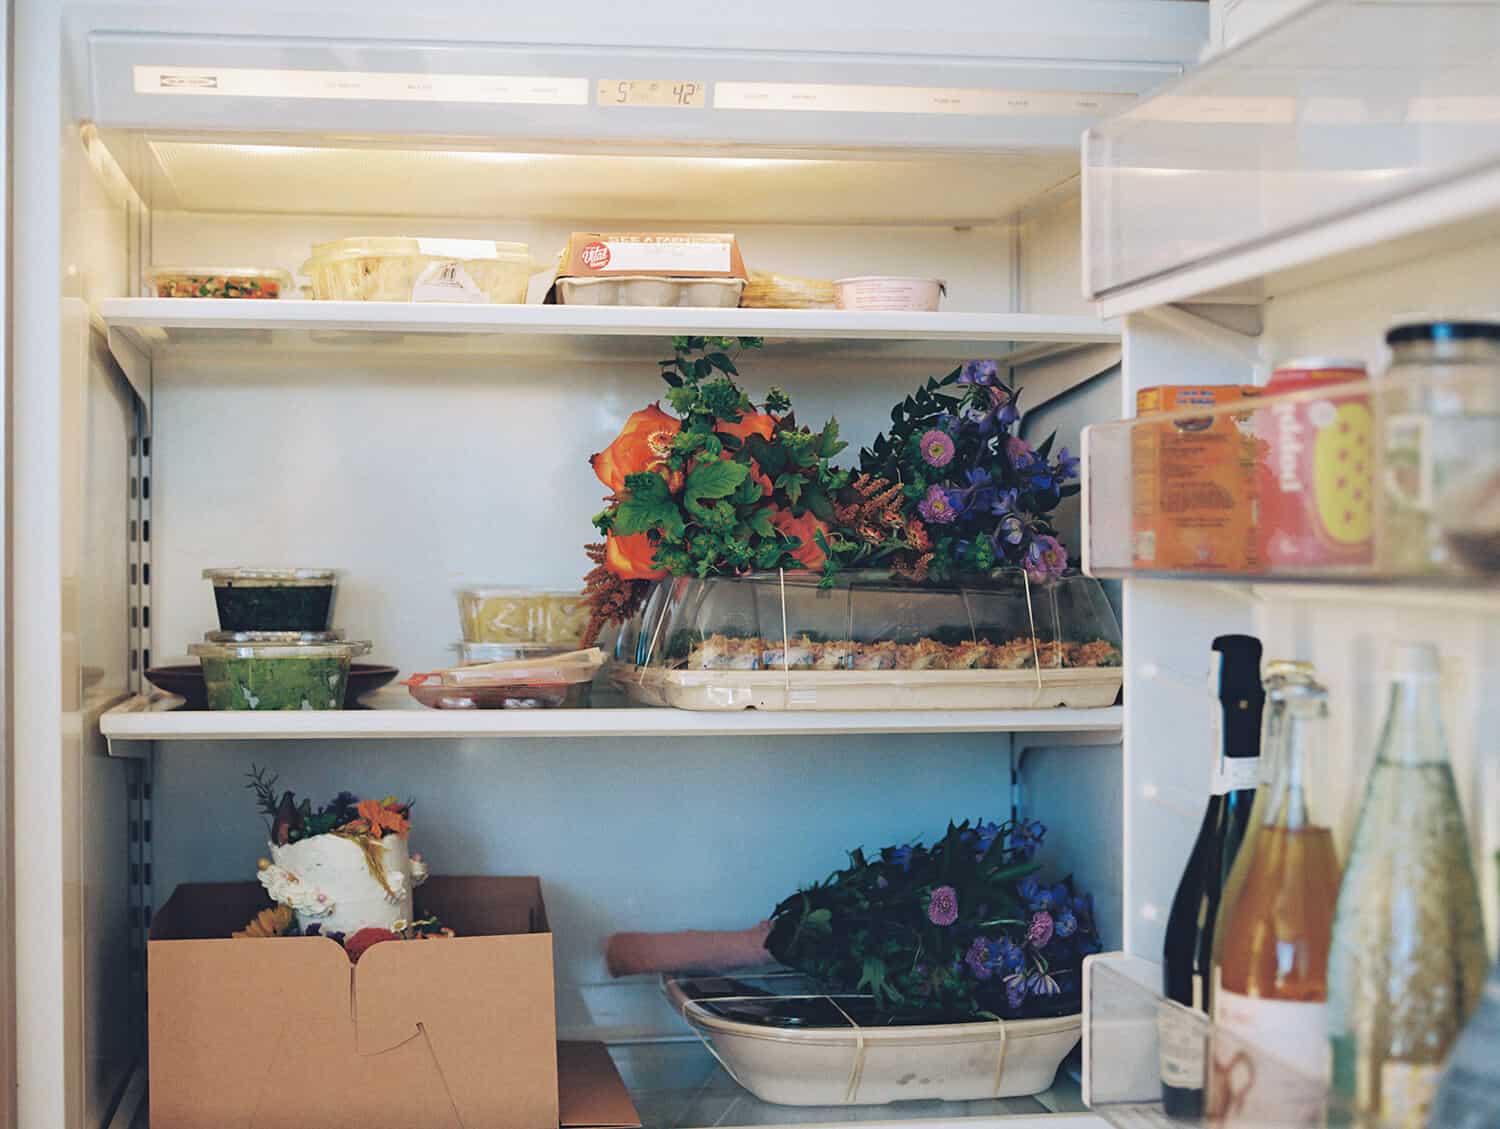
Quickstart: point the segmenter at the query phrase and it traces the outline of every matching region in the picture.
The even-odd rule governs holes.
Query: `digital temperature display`
[[[598,88],[598,102],[600,106],[618,106],[672,108],[704,108],[706,104],[706,83],[699,81],[637,80],[600,80]]]

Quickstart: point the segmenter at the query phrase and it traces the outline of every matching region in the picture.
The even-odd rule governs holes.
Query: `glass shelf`
[[[1086,289],[1114,313],[1242,287],[1244,300],[1261,301],[1275,290],[1274,275],[1324,258],[1500,209],[1500,67],[1500,9],[1492,2],[1469,3],[1452,0],[1320,0],[1195,69],[1145,100],[1087,131],[1084,146]]]
[[[1083,1097],[1089,1108],[1118,1129],[1205,1129],[1216,1122],[1207,1117],[1168,1116],[1162,1107],[1161,1032],[1167,1029],[1182,1044],[1193,1042],[1204,1049],[1206,1068],[1226,1085],[1245,1110],[1255,1110],[1256,1129],[1295,1129],[1306,1125],[1343,1124],[1337,1117],[1343,1113],[1323,1082],[1309,1077],[1271,1052],[1215,1027],[1204,1014],[1165,999],[1152,985],[1160,984],[1160,966],[1136,957],[1115,953],[1086,958],[1084,981],[1084,1048]]]
[[[1251,388],[1230,401],[1088,427],[1084,433],[1084,569],[1096,577],[1398,587],[1428,594],[1489,592],[1500,582],[1500,448],[1496,380],[1476,367],[1463,377],[1361,381],[1268,395]]]

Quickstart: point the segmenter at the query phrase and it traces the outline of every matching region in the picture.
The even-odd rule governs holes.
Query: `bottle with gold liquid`
[[[1327,691],[1303,669],[1272,689],[1272,776],[1258,809],[1258,826],[1246,844],[1239,885],[1221,908],[1213,1003],[1216,1031],[1210,1061],[1209,1109],[1226,1126],[1316,1124],[1322,1112],[1322,1083],[1328,1071],[1327,1020],[1328,958],[1340,870],[1331,829],[1315,819],[1306,789],[1312,763],[1325,746]]]

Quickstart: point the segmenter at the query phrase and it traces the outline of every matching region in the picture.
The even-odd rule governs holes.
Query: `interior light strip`
[[[592,84],[587,78],[516,75],[467,75],[255,68],[236,68],[136,65],[133,69],[134,90],[136,94],[252,98],[368,100],[380,101],[566,105],[589,105]]]
[[[1093,117],[1134,103],[1135,94],[1108,92],[1045,92],[1018,90],[874,85],[741,82],[715,82],[713,100],[714,109],[867,113],[939,114],[1014,117]]]

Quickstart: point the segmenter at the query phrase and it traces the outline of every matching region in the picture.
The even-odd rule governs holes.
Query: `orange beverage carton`
[[[1132,510],[1133,562],[1136,568],[1165,571],[1257,572],[1262,568],[1257,539],[1256,467],[1258,447],[1251,425],[1252,413],[1248,411],[1141,423],[1132,429]],[[1137,416],[1179,412],[1193,408],[1215,409],[1256,398],[1261,390],[1252,386],[1155,386],[1137,392]]]

